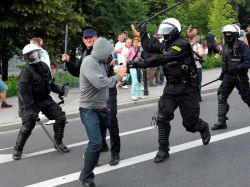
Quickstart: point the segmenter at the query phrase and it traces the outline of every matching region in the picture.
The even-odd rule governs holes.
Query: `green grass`
[[[16,96],[18,91],[17,92],[18,88],[17,89],[18,85],[18,77],[10,76],[6,82],[7,87],[8,85],[7,97],[11,97]]]
[[[77,77],[72,76],[70,73],[66,72],[59,72],[54,75],[55,81],[56,83],[61,84],[69,83],[69,86],[72,88],[78,87],[79,85],[79,78]]]
[[[204,61],[202,65],[202,68],[205,69],[210,69],[218,67],[222,67],[221,66],[222,57],[220,56],[217,57],[211,56],[206,55],[204,59]]]

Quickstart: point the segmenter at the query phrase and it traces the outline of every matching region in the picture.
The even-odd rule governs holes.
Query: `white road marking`
[[[120,161],[119,165],[113,166],[109,166],[109,164],[108,164],[95,168],[94,172],[95,174],[99,174],[107,172],[125,167],[139,163],[153,159],[157,151],[153,151],[155,152],[152,152],[137,156],[123,160]],[[52,187],[68,183],[75,181],[79,179],[80,172],[76,172],[74,173],[55,178],[40,182],[26,186],[24,187],[44,187],[44,186],[48,187]],[[210,143],[215,142],[233,137],[248,133],[250,132],[250,126],[247,127],[228,132],[212,136],[211,139]],[[197,147],[203,145],[201,141],[201,139],[200,139],[198,140],[197,140],[186,143],[171,147],[170,150],[170,154],[186,150]]]
[[[7,147],[9,148],[4,148],[0,149],[0,151],[9,150],[9,149],[13,149],[13,147]]]
[[[53,152],[57,151],[56,149],[52,148],[53,149],[48,149],[40,151],[39,151],[32,153],[24,154],[23,153],[22,158],[27,158],[36,156]],[[155,128],[151,126],[149,127],[143,128],[134,130],[121,133],[120,132],[120,136],[123,136],[137,133],[153,129]],[[12,158],[12,154],[0,154],[0,164],[8,162],[15,161]],[[66,145],[70,148],[79,146],[84,145],[88,143],[88,141],[82,141],[84,142],[80,142],[72,144]],[[106,139],[110,139],[110,137],[108,135]],[[9,148],[4,148],[7,149],[11,149]]]

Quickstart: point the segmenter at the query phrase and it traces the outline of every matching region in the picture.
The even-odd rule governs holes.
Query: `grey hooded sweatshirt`
[[[117,81],[121,78],[117,75],[110,77],[107,76],[107,68],[104,62],[107,60],[114,48],[110,42],[104,38],[100,37],[94,43],[92,53],[83,59],[80,70],[80,108],[92,108],[97,109],[106,107],[106,102],[108,98],[109,93],[108,89],[114,87]]]

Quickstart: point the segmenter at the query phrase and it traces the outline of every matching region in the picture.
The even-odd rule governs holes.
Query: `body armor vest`
[[[236,70],[238,65],[242,62],[242,55],[238,49],[238,43],[235,42],[234,46],[232,47],[234,48],[231,48],[227,45],[225,45],[223,52],[223,60],[226,64],[225,63],[226,67],[225,65],[226,71],[230,74],[236,74],[235,70]]]
[[[44,69],[43,64],[38,63],[40,64],[36,64],[36,70],[33,66],[35,65],[31,65],[27,64],[26,67],[26,69],[30,72],[33,78],[31,83],[32,85],[32,90],[33,96],[35,101],[40,101],[48,98],[49,95],[51,91],[50,86],[52,79],[51,73],[49,69],[50,68],[45,68]],[[48,66],[45,64],[44,64],[44,65]]]
[[[169,82],[176,82],[181,81],[179,82],[187,81],[194,78],[196,76],[197,70],[197,69],[194,58],[192,53],[191,46],[190,47],[190,55],[187,56],[180,59],[176,61],[168,62],[167,64],[163,65],[163,69],[166,77]],[[163,54],[167,53],[167,49],[163,49]],[[189,51],[189,48],[188,49]]]

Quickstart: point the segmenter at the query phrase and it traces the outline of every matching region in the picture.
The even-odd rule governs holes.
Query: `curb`
[[[129,102],[126,102],[118,104],[118,110],[121,109],[125,109],[137,106],[140,106],[150,104],[157,103],[160,97],[155,97],[151,98],[146,98],[142,100]],[[0,132],[5,131],[19,129],[21,126],[21,122],[11,122],[13,123],[0,124]],[[74,111],[66,113],[67,120],[68,119],[72,119],[79,118],[79,110],[75,110],[77,111]],[[218,88],[216,87],[214,88],[209,89],[205,90],[202,90],[202,94],[206,94],[211,93],[217,90]],[[41,122],[45,123],[49,121],[48,120],[47,118],[41,118]]]

